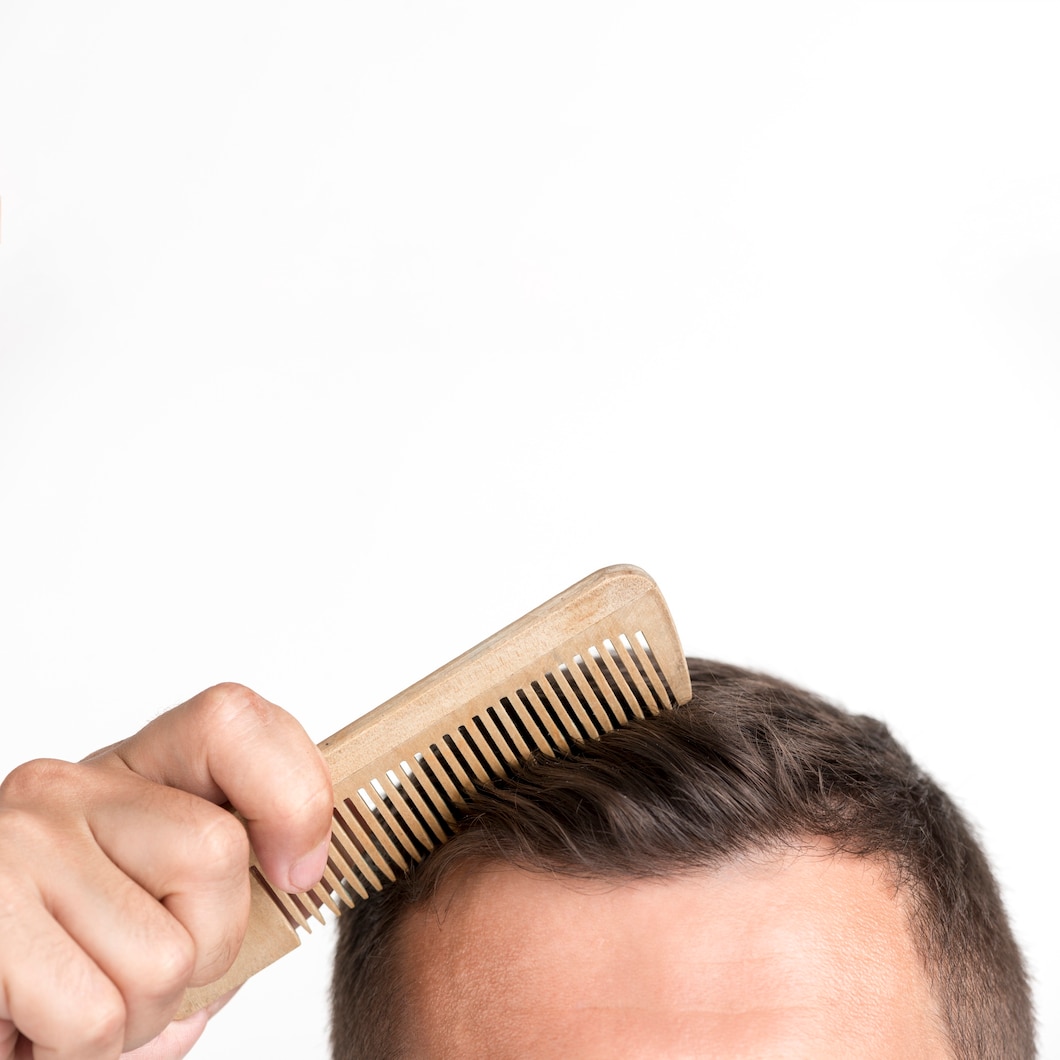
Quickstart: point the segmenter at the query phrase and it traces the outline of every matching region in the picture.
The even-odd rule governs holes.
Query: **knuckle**
[[[227,876],[237,872],[245,872],[250,856],[250,846],[246,830],[238,818],[231,813],[216,807],[216,812],[211,812],[196,833],[194,838],[195,848],[194,855],[196,862],[211,876]]]
[[[185,931],[176,929],[168,933],[166,937],[152,940],[150,959],[151,994],[157,997],[168,997],[184,988],[194,972],[196,961],[195,943]]]
[[[322,820],[326,818],[330,823],[334,806],[334,793],[330,783],[326,778],[319,781],[313,788],[303,803],[298,809],[298,816],[307,816],[314,820]]]
[[[235,961],[241,947],[242,937],[234,930],[230,929],[211,946],[200,955],[197,973],[191,981],[191,985],[201,985],[212,982],[226,973]]]
[[[112,988],[106,991],[99,991],[91,1004],[85,1005],[85,1014],[83,1020],[79,1025],[79,1037],[86,1046],[103,1054],[111,1053],[116,1045],[119,1049],[124,1036],[127,1015],[125,1004],[117,990]]]
[[[19,805],[38,805],[56,792],[68,791],[75,781],[79,772],[78,768],[70,763],[49,759],[38,759],[18,765],[0,784],[0,805],[14,806]]]
[[[225,682],[213,686],[202,693],[199,699],[199,708],[205,716],[205,721],[210,728],[244,730],[251,727],[269,724],[274,707],[246,686],[232,682]]]
[[[73,843],[76,847],[84,838],[84,831],[61,803],[50,802],[43,796],[33,799],[27,789],[21,789],[14,796],[0,799],[0,915],[6,910],[11,899],[11,885],[32,876],[45,866],[56,866],[65,860]]]
[[[225,715],[240,716],[246,713],[262,713],[267,705],[263,699],[247,686],[234,682],[222,682],[207,689],[202,696],[203,705],[210,712]]]

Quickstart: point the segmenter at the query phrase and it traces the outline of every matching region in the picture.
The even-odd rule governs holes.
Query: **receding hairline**
[[[731,895],[771,896],[777,894],[771,882],[789,874],[793,881],[779,892],[783,899],[777,920],[767,913],[748,922],[764,924],[760,932],[737,936],[742,957],[754,961],[764,939],[783,969],[794,953],[798,968],[821,972],[806,977],[806,983],[847,982],[851,936],[865,944],[856,981],[871,967],[877,984],[863,999],[869,1005],[857,1008],[871,1024],[869,1013],[887,1014],[880,1026],[916,1027],[924,1056],[953,1058],[954,1052],[937,986],[917,944],[906,897],[885,859],[846,853],[825,837],[801,837],[791,842],[743,852],[710,867],[634,878],[577,876],[483,859],[456,866],[431,892],[403,909],[393,934],[395,992],[401,997],[404,1050],[393,1056],[416,1056],[423,1042],[434,1039],[430,1030],[455,977],[462,985],[457,998],[484,991],[481,1005],[493,1012],[492,990],[509,966],[504,940],[520,939],[513,956],[517,963],[525,948],[551,954],[556,927],[548,918],[559,916],[561,925],[583,923],[590,934],[600,926],[592,911],[601,903],[606,912],[663,909],[670,897],[686,903],[681,891],[663,890],[690,882],[722,910],[707,933],[698,915],[689,922],[701,928],[670,940],[679,947],[689,938],[693,963],[701,957],[712,963],[733,959]],[[805,949],[784,942],[793,938],[790,929],[802,924],[811,932],[823,909],[828,910],[825,932],[807,937]],[[637,954],[660,953],[658,939],[667,937],[668,927],[661,925],[658,934],[628,936]],[[706,1012],[717,998],[725,1011],[725,988],[705,988]],[[812,861],[838,865],[838,873],[803,871]],[[826,994],[811,990],[810,1000],[827,1019]],[[618,967],[612,961],[590,967],[588,982],[597,972]],[[653,897],[645,907],[643,895],[657,885],[663,905]],[[850,1019],[853,1010],[839,1003],[836,1019]],[[571,906],[563,891],[584,897]],[[817,893],[830,894],[838,900],[817,902]],[[502,947],[495,952],[490,939],[495,931]],[[827,942],[837,937],[847,940],[843,949]],[[531,890],[524,890],[517,877],[532,881]],[[565,992],[552,994],[562,1007]],[[755,995],[768,1004],[769,993]]]
[[[426,877],[425,883],[405,905],[406,912],[448,901],[468,877],[487,875],[492,872],[515,870],[530,876],[551,879],[574,888],[583,885],[589,889],[640,882],[692,879],[743,866],[761,866],[780,862],[789,857],[854,860],[879,869],[879,879],[895,899],[909,904],[915,897],[908,874],[902,871],[897,858],[889,851],[849,849],[831,836],[804,832],[794,832],[752,842],[716,853],[708,859],[678,866],[665,861],[646,863],[635,874],[619,869],[603,871],[557,862],[512,858],[480,850],[466,850],[454,844],[455,856],[445,862],[437,861],[438,868]]]
[[[506,780],[473,795],[454,836],[404,877],[344,916],[336,962],[334,1042],[358,1033],[349,997],[362,997],[385,1029],[363,1046],[335,1052],[336,1058],[389,1056],[382,1043],[400,1035],[400,992],[386,986],[399,972],[387,947],[388,934],[408,906],[432,895],[456,869],[497,861],[572,879],[598,880],[671,876],[732,861],[734,857],[786,848],[808,836],[825,836],[847,855],[880,859],[906,908],[913,941],[944,1000],[945,1017],[958,1057],[1033,1057],[1033,1017],[1025,975],[989,865],[971,827],[950,798],[921,770],[883,724],[773,677],[705,660],[689,659],[693,702],[611,732],[556,759],[537,755]]]

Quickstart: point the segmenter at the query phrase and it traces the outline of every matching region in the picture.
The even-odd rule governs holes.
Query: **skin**
[[[654,881],[577,881],[501,866],[474,869],[446,885],[432,903],[413,912],[402,927],[400,958],[407,994],[408,1056],[433,1060],[470,1057],[601,1060],[614,1057],[836,1058],[933,1060],[951,1056],[928,980],[913,948],[902,901],[878,864],[834,853],[816,842],[793,852],[741,860],[710,872]]]
[[[496,866],[470,871],[409,917],[400,943],[409,989],[410,1056],[520,1058],[644,1056],[933,1058],[949,1056],[928,985],[910,942],[902,902],[878,866],[810,845],[784,855],[740,861],[710,873],[658,881],[578,882]],[[276,888],[301,892],[323,875],[332,804],[331,782],[317,749],[292,716],[242,686],[221,684],[158,718],[134,736],[77,764],[41,760],[19,767],[0,786],[0,1060],[181,1060],[220,1004],[181,1023],[170,1022],[186,986],[212,981],[229,966],[243,937],[247,905],[248,832],[220,804],[230,802],[244,817],[264,872]]]
[[[113,1060],[126,1049],[135,1060],[179,1060],[199,1036],[211,1011],[171,1024],[185,987],[215,980],[232,963],[243,937],[249,900],[247,831],[221,804],[228,801],[241,812],[267,878],[278,888],[301,892],[323,875],[332,809],[331,783],[319,751],[291,715],[240,685],[217,685],[154,720],[138,734],[77,764],[43,760],[20,766],[0,785],[0,1060]]]

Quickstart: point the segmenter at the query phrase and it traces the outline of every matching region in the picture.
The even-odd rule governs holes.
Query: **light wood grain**
[[[689,700],[691,693],[683,652],[665,601],[653,580],[638,567],[617,564],[590,575],[320,743],[335,785],[335,808],[328,871],[317,886],[298,896],[273,890],[253,861],[251,921],[241,951],[229,972],[214,983],[187,991],[179,1016],[186,1016],[223,995],[299,944],[301,932],[376,892],[447,839],[457,809],[475,785],[501,777],[533,752],[555,754],[628,721]]]

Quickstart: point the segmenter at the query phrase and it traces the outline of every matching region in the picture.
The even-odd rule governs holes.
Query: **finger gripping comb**
[[[272,888],[252,858],[250,919],[242,948],[227,974],[213,983],[186,991],[178,1019],[206,1006],[297,946],[314,919],[324,924],[326,911],[336,915],[386,886],[450,837],[458,810],[474,787],[508,775],[534,752],[556,755],[638,717],[648,716],[690,699],[691,691],[683,652],[665,601],[653,580],[638,567],[617,564],[590,575],[319,744],[333,778],[335,804],[327,870],[320,882],[307,892],[292,895]]]

